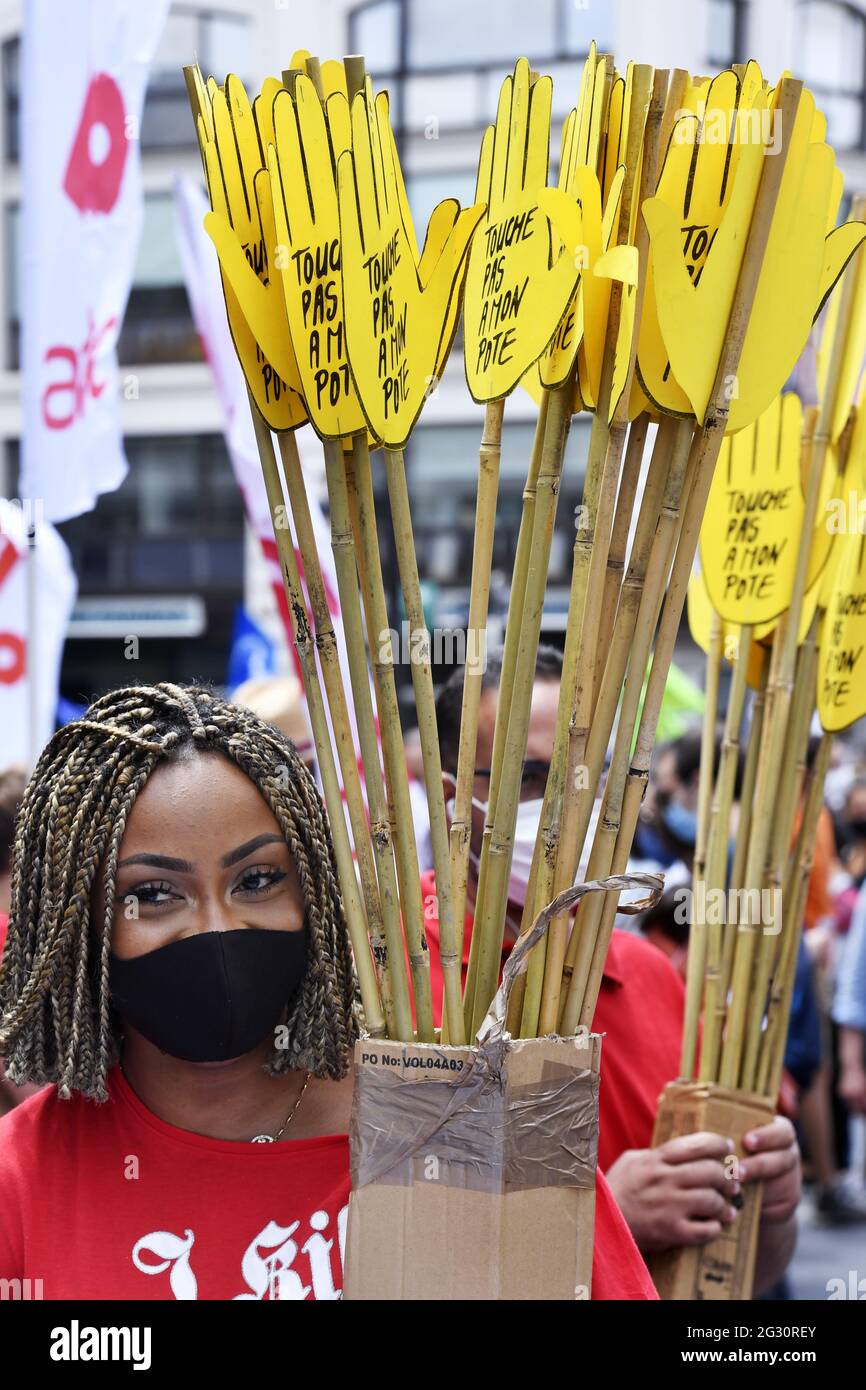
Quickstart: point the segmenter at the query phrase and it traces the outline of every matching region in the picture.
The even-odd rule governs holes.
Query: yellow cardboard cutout
[[[628,130],[631,104],[634,64],[630,62],[627,66],[625,79],[615,72],[609,100],[606,125],[598,168],[602,194],[602,201],[605,207],[609,205],[611,189],[619,168],[625,165]],[[628,231],[624,230],[623,241],[632,242],[638,207],[638,199],[632,199],[632,224]],[[606,244],[615,244],[618,239],[619,227],[619,205],[617,205],[615,223],[610,230]],[[635,186],[639,187],[640,170],[637,169]]]
[[[724,441],[710,491],[700,541],[702,574],[714,609],[728,622],[756,625],[777,618],[789,607],[805,507],[800,481],[800,443],[803,407],[795,394],[777,397],[755,423]]]
[[[539,195],[547,185],[552,84],[548,76],[531,83],[528,62],[521,58],[501,86],[496,123],[485,132],[479,160],[476,199],[488,207],[470,249],[464,304],[465,371],[472,398],[480,403],[507,396],[551,341],[577,283],[578,265],[564,247],[555,258],[551,228],[538,203]]]
[[[352,104],[353,151],[342,153],[337,164],[346,334],[352,373],[368,424],[388,448],[399,449],[406,441],[426,399],[435,388],[445,327],[456,318],[449,310],[459,287],[461,267],[473,232],[486,211],[480,206],[462,211],[453,199],[440,205],[431,221],[440,252],[426,282],[422,283],[414,237],[405,225],[396,147],[390,129],[387,93],[380,93],[372,105],[366,93],[358,93]]]
[[[805,343],[814,317],[866,230],[849,224],[825,237],[829,211],[838,188],[832,149],[813,137],[815,107],[810,92],[802,92],[783,179],[736,377],[730,384],[729,432],[741,429],[757,418],[787,379]],[[764,146],[757,136],[762,127],[768,148],[773,124],[755,121],[741,149],[730,198],[697,282],[693,282],[682,258],[680,214],[660,196],[647,201],[643,209],[652,247],[655,307],[672,368],[699,421],[705,418],[725,337],[759,178]],[[759,110],[760,94],[753,109]]]
[[[851,407],[855,400],[866,355],[866,256],[860,251],[849,272],[854,278],[850,318],[836,385],[836,398],[830,428],[830,440],[835,444],[846,425]],[[818,388],[822,401],[827,388],[827,377],[841,301],[841,295],[836,295],[828,302],[817,359]]]
[[[697,646],[706,653],[710,651],[711,629],[714,613],[701,570],[696,567],[690,579],[687,591],[687,616],[691,635]],[[730,665],[738,659],[742,632],[739,625],[722,621],[723,656]],[[747,675],[747,683],[754,689],[760,688],[765,653],[756,639],[750,644]]]
[[[820,646],[817,700],[820,720],[825,732],[840,732],[866,714],[866,536],[855,532],[838,538],[840,552],[830,601],[822,627]]]
[[[324,94],[326,99],[335,93],[342,95],[348,104],[348,92],[344,64],[338,60],[330,59],[321,64],[321,72]]]
[[[341,242],[334,161],[349,147],[350,129],[347,102],[338,92],[327,100],[327,116],[310,79],[303,74],[297,78],[293,95],[283,89],[273,102],[274,144],[268,151],[268,182],[273,202],[277,238],[284,251],[278,263],[279,279],[310,419],[322,439],[344,437],[365,430],[366,423],[349,369],[344,317]]]
[[[542,384],[550,389],[564,382],[580,348],[579,386],[583,402],[593,408],[598,400],[613,278],[632,286],[637,285],[638,257],[634,246],[610,246],[625,173],[622,167],[611,187],[611,200],[602,219],[600,184],[593,170],[581,165],[567,171],[567,188],[545,189],[539,195],[539,206],[550,220],[557,235],[580,268],[580,281],[548,348],[539,361],[539,374]],[[617,349],[627,366],[633,328],[635,296],[624,296],[623,303],[631,305],[620,318]],[[620,376],[616,398],[611,401],[611,416],[625,383]]]
[[[676,232],[667,251],[685,266],[691,283],[698,287],[724,214],[730,202],[741,156],[750,152],[748,136],[752,128],[754,106],[759,113],[767,103],[761,96],[761,76],[756,64],[749,63],[742,81],[731,71],[722,72],[712,81],[693,80],[687,88],[681,117],[675,123],[663,161],[656,197],[676,218]],[[679,415],[692,414],[691,402],[675,377],[659,321],[656,300],[656,248],[654,244],[650,255],[638,346],[636,370],[645,394],[660,410]],[[761,163],[753,150],[751,164],[755,186]],[[747,187],[739,191],[751,212]]]
[[[273,220],[259,208],[254,195],[255,177],[261,166],[261,149],[254,114],[242,84],[230,74],[222,91],[212,80],[205,86],[196,81],[202,111],[197,128],[212,210],[205,219],[205,225],[218,253],[231,337],[257,407],[270,427],[275,430],[295,429],[307,420],[304,404],[299,394],[300,382],[291,347],[286,319],[271,273],[274,251]],[[243,298],[250,290],[259,300],[259,316],[267,327],[261,344],[249,326]]]
[[[574,163],[584,165],[594,170],[598,169],[603,153],[603,142],[608,125],[609,97],[606,91],[607,59],[598,56],[596,44],[592,41],[582,72],[577,104],[574,109],[575,121],[571,135],[575,148],[572,156]],[[565,132],[563,132],[563,153],[566,147]]]
[[[840,541],[846,535],[866,532],[866,388],[863,389],[855,416],[843,466],[844,438],[837,446],[829,445],[817,508],[809,561],[808,584],[816,585],[820,592],[818,605],[825,609],[830,601],[834,574],[841,550]]]
[[[826,564],[833,544],[835,535],[846,530],[848,523],[846,503],[847,470],[839,447],[828,443],[826,453],[815,518],[807,572],[807,586],[816,583]],[[806,463],[812,454],[807,446],[803,452]]]

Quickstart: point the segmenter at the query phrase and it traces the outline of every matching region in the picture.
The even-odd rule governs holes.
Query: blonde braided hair
[[[239,767],[256,785],[277,819],[293,856],[304,900],[308,947],[308,968],[287,1020],[287,1045],[273,1051],[266,1068],[273,1075],[298,1067],[335,1080],[347,1074],[352,1043],[358,1035],[355,978],[327,819],[315,782],[290,741],[249,710],[226,701],[204,687],[163,683],[118,689],[94,701],[81,719],[63,726],[46,745],[27,786],[16,818],[11,911],[0,975],[0,1049],[12,1082],[56,1083],[61,1097],[77,1091],[96,1099],[106,1099],[106,1073],[118,1056],[117,1018],[111,1012],[108,975],[118,853],[131,807],[156,765],[163,759],[194,755],[195,750],[220,753]],[[91,925],[92,890],[101,869],[104,882],[104,917],[101,938]]]

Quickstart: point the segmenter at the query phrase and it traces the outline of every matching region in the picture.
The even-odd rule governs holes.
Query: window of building
[[[469,129],[481,127],[494,118],[501,79],[512,67],[515,56],[522,53],[537,67],[563,79],[556,95],[564,112],[574,104],[577,77],[573,63],[557,70],[556,59],[584,57],[593,38],[602,52],[611,45],[613,26],[609,0],[591,5],[573,0],[539,0],[528,6],[524,0],[495,0],[495,4],[467,6],[463,0],[367,0],[350,14],[349,48],[364,55],[374,80],[390,88],[394,118],[411,131],[423,131],[432,119],[443,129]],[[569,78],[575,91],[570,95]]]
[[[746,61],[746,0],[708,0],[708,63],[715,70],[722,70],[737,62]]]
[[[249,87],[252,81],[252,28],[249,16],[210,12],[188,5],[172,5],[152,66],[142,119],[141,142],[144,149],[168,149],[195,145],[195,135],[182,70],[183,66],[197,62],[204,76],[214,75],[220,82],[229,73],[234,73]]]
[[[118,346],[118,357],[121,365],[145,364],[202,360],[201,345],[193,323],[183,279],[183,273],[177,245],[174,200],[171,194],[152,194],[145,197],[142,233],[128,302]]]
[[[840,150],[866,147],[866,15],[852,5],[837,3],[833,0],[806,0],[799,7],[799,69],[828,120],[827,140]]]
[[[121,366],[202,360],[201,344],[194,326],[184,283],[174,223],[174,204],[172,194],[145,195],[142,232],[122,329],[118,342],[118,359]],[[6,206],[4,237],[7,317],[6,334],[6,361],[12,371],[20,367],[20,284],[21,208],[17,203]]]
[[[179,3],[170,10],[151,68],[142,116],[141,143],[143,149],[167,149],[193,147],[196,141],[182,70],[184,66],[197,61],[205,76],[213,74],[221,80],[228,72],[233,72],[249,85],[252,79],[252,25],[249,16],[212,12]],[[5,125],[5,160],[17,163],[20,155],[20,38],[16,36],[4,43],[2,50],[2,76]]]
[[[169,590],[179,585],[202,590],[241,590],[243,579],[243,506],[221,434],[196,436],[130,436],[124,441],[130,471],[119,489],[101,496],[93,510],[59,527],[72,553],[82,592]]]
[[[4,144],[3,157],[6,162],[13,162],[17,161],[20,139],[20,40],[17,36],[6,41],[2,46],[2,61],[0,65],[3,87],[4,125]]]

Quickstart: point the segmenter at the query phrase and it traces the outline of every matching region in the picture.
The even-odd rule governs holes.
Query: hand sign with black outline
[[[485,209],[478,206],[462,211],[455,200],[445,200],[432,213],[424,257],[419,258],[411,225],[407,226],[405,192],[390,124],[387,93],[381,93],[372,101],[370,85],[351,102],[352,148],[338,158],[338,185],[347,343],[352,374],[369,428],[390,448],[402,448],[435,382],[450,343],[445,333],[456,324],[456,304],[467,247]]]
[[[294,359],[278,280],[274,273],[275,243],[273,219],[255,197],[256,178],[264,162],[256,118],[265,110],[276,79],[268,79],[253,112],[241,81],[229,74],[224,90],[209,82],[198,130],[212,210],[205,219],[205,227],[214,243],[219,259],[231,335],[245,376],[258,408],[272,429],[294,429],[306,420],[306,410],[298,393],[301,385]],[[253,298],[257,311],[251,314],[248,303]],[[250,325],[256,322],[258,334]]]
[[[528,61],[521,58],[501,86],[496,121],[484,134],[479,161],[475,200],[488,206],[470,251],[464,302],[465,370],[472,399],[482,402],[506,397],[550,343],[575,289],[579,269],[572,254],[563,245],[555,256],[550,223],[539,207],[539,195],[547,187],[552,81],[544,76],[531,83]]]

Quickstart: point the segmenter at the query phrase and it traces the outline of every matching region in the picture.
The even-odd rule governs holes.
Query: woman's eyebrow
[[[141,853],[127,858],[117,864],[118,869],[133,865],[140,864],[171,871],[190,873],[194,872],[194,866],[188,861],[155,854]]]
[[[223,857],[220,862],[223,867],[228,867],[242,860],[255,850],[266,844],[273,843],[285,843],[284,836],[273,833],[264,833],[243,844]]]

